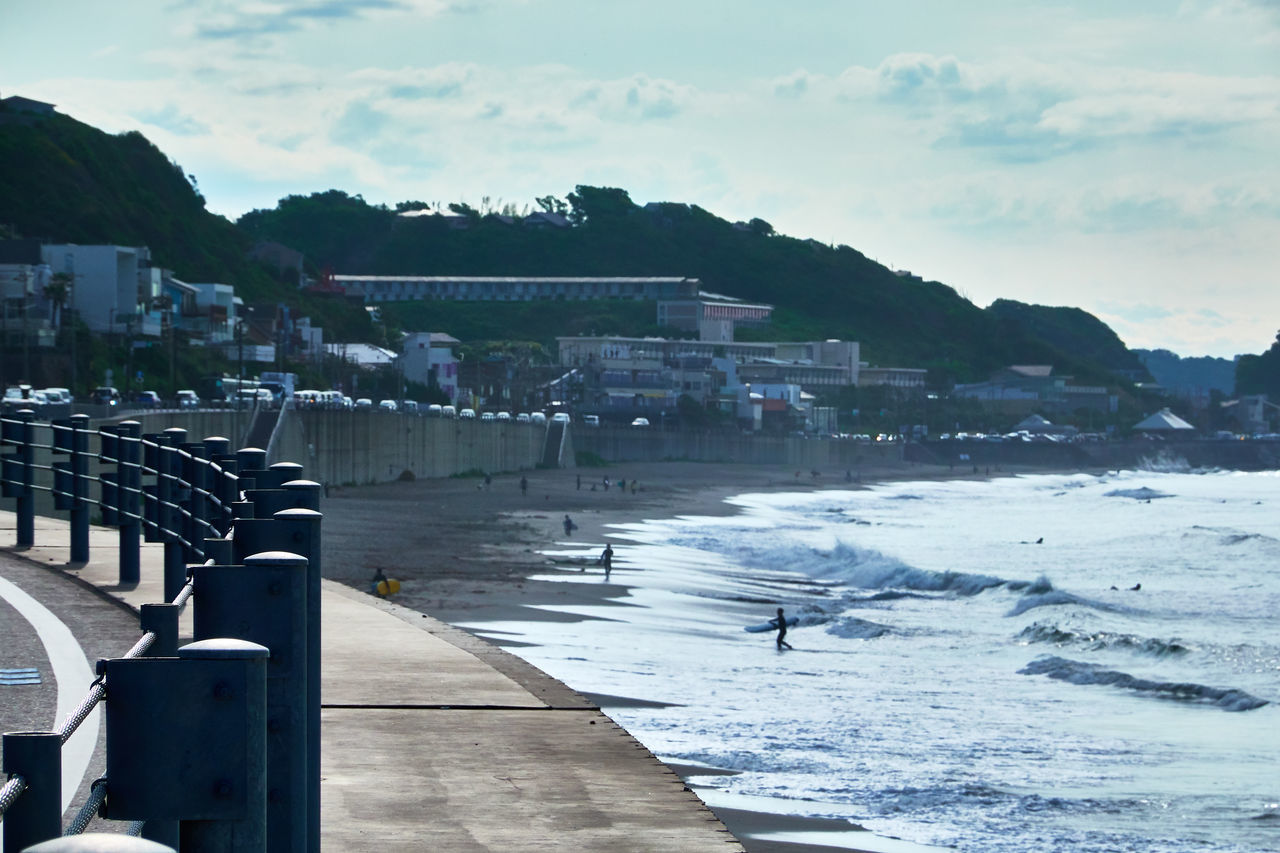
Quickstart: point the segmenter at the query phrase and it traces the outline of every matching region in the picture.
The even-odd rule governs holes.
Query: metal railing
[[[3,770],[9,777],[0,789],[3,853],[14,853],[51,838],[81,834],[97,817],[129,822],[125,832],[183,851],[243,850],[318,851],[320,844],[320,484],[303,479],[300,464],[267,464],[267,452],[253,447],[232,452],[227,438],[211,437],[192,443],[178,427],[144,435],[134,420],[93,428],[84,414],[49,423],[37,422],[29,410],[0,419],[0,496],[15,501],[17,546],[34,546],[37,502],[68,514],[71,564],[88,563],[91,513],[118,530],[119,583],[126,588],[141,583],[142,541],[163,543],[163,603],[141,605],[141,639],[122,657],[98,661],[97,675],[80,706],[52,732],[12,732],[3,734]],[[106,710],[106,769],[68,827],[62,827],[61,747],[100,702]],[[188,604],[192,605],[192,642],[179,647],[179,617]]]

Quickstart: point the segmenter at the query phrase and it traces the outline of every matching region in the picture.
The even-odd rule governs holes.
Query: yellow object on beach
[[[398,580],[390,579],[388,580],[380,581],[376,584],[375,589],[378,595],[385,597],[399,592],[401,585]]]

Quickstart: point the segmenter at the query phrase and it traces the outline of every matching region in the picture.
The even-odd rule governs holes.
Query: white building
[[[459,363],[453,348],[460,342],[448,334],[437,332],[418,332],[408,334],[404,340],[403,371],[407,380],[430,386],[438,387],[455,404],[458,394],[458,373]]]
[[[143,282],[150,286],[150,253],[148,248],[107,245],[50,244],[41,247],[42,257],[54,273],[66,273],[72,276],[73,282],[70,304],[92,332],[142,332],[137,320]]]

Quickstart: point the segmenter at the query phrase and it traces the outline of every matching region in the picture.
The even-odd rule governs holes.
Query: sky
[[[1275,340],[1280,317],[1280,0],[1133,0],[1098,2],[811,0],[323,0],[4,0],[0,5],[0,97],[17,94],[54,103],[61,112],[111,133],[138,129],[193,177],[212,211],[233,218],[288,196],[336,188],[379,204],[409,200],[536,209],[535,197],[568,195],[578,183],[625,188],[635,200],[694,203],[727,220],[765,219],[783,234],[853,247],[884,264],[946,283],[981,307],[998,298],[1083,308],[1109,324],[1130,347],[1166,348],[1185,356],[1261,353]]]

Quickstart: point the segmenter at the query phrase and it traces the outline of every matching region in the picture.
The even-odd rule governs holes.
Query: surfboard
[[[744,631],[752,633],[759,633],[778,630],[776,618],[766,622],[745,627]],[[794,616],[785,617],[788,628],[794,626],[798,623],[798,617]]]
[[[375,585],[375,592],[379,595],[385,597],[399,592],[401,584],[398,580],[392,579],[380,581]]]

